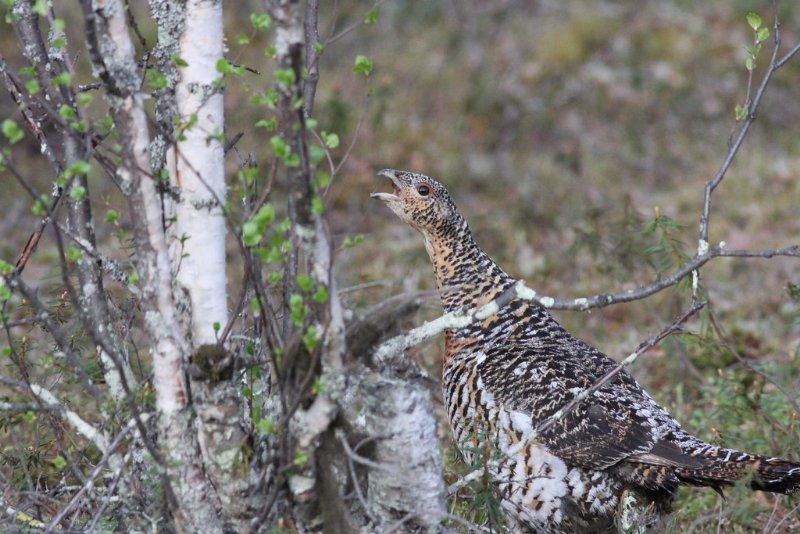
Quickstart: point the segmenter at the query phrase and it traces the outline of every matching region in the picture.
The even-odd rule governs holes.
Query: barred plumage
[[[494,474],[502,506],[524,527],[535,532],[575,532],[611,528],[622,492],[630,489],[653,505],[654,515],[668,512],[680,483],[719,488],[752,474],[751,486],[755,489],[791,494],[800,490],[800,463],[715,447],[687,433],[625,370],[517,453],[504,459]],[[502,452],[510,449],[524,434],[548,418],[617,364],[612,359],[567,332],[538,304],[517,300],[482,322],[446,334],[443,385],[447,413],[456,438],[466,456],[488,435]],[[433,266],[445,311],[476,308],[494,299],[516,282],[479,248],[445,187],[425,175],[384,169],[379,174],[392,180],[393,193],[373,193],[397,215],[421,233]]]

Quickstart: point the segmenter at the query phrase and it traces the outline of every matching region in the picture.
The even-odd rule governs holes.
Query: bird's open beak
[[[393,193],[387,193],[381,192],[371,193],[371,198],[377,199],[386,202],[396,201],[399,200],[400,190],[400,182],[393,169],[384,169],[376,173],[380,176],[383,176],[389,178],[393,187]]]

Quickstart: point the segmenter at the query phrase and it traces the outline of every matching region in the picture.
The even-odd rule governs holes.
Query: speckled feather
[[[656,513],[668,513],[680,482],[719,489],[752,473],[752,488],[791,494],[800,490],[800,464],[716,447],[689,435],[625,370],[513,456],[506,457],[494,474],[502,506],[530,530],[548,532],[583,531],[610,528],[623,490],[634,489],[651,502]],[[617,365],[612,359],[567,332],[539,304],[517,300],[482,322],[446,334],[443,385],[447,413],[458,443],[468,460],[487,435],[502,452],[517,444],[525,433],[541,423]],[[515,282],[476,243],[445,187],[425,175],[401,171],[385,170],[378,173],[391,179],[394,193],[373,193],[373,197],[385,202],[391,210],[423,235],[445,311],[477,308],[498,296]]]

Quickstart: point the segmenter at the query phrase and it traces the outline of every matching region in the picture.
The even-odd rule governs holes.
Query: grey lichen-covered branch
[[[83,0],[82,4],[87,27],[87,37],[92,64],[104,85],[122,146],[118,175],[131,212],[137,253],[137,270],[140,277],[145,327],[153,348],[153,371],[162,447],[166,454],[165,463],[175,498],[172,503],[178,524],[192,531],[220,531],[223,527],[218,514],[219,504],[204,472],[189,405],[189,394],[184,364],[189,355],[187,335],[180,323],[173,294],[171,268],[162,220],[161,204],[155,182],[150,171],[148,122],[140,88],[140,77],[125,17],[125,7],[120,0],[101,3],[90,0]]]
[[[564,299],[545,296],[526,286],[521,280],[494,300],[477,309],[451,312],[411,330],[405,334],[394,337],[382,343],[375,351],[374,356],[377,362],[381,363],[405,350],[437,335],[446,330],[464,328],[490,316],[517,298],[535,302],[548,309],[584,311],[619,303],[640,300],[675,285],[711,260],[718,257],[745,258],[770,258],[778,256],[795,257],[800,258],[800,246],[796,245],[778,249],[756,250],[726,250],[723,243],[694,258],[674,273],[655,282],[638,288],[625,291],[571,299]]]
[[[3,72],[7,87],[15,101],[21,108],[27,124],[37,137],[41,150],[49,159],[56,178],[60,178],[63,170],[88,159],[92,153],[90,135],[78,130],[58,119],[60,111],[68,108],[79,119],[82,111],[77,104],[71,84],[54,84],[55,77],[62,73],[71,75],[71,67],[64,51],[52,48],[48,51],[39,27],[39,17],[31,0],[19,0],[14,6],[12,20],[25,57],[35,70],[44,95],[43,99],[27,95],[3,68]],[[83,256],[77,261],[78,284],[74,297],[81,312],[95,327],[93,334],[97,345],[116,345],[109,322],[109,310],[100,267],[91,257]],[[56,186],[56,197],[50,215],[34,232],[31,239],[37,241],[48,222],[55,219],[62,195],[66,193],[67,218],[70,232],[91,248],[95,248],[95,233],[90,201],[88,180],[86,174],[77,174],[64,187]],[[118,383],[117,370],[109,361],[109,355],[100,349],[98,357],[108,384]],[[122,388],[112,388],[111,392],[116,402],[122,402],[124,395]],[[50,40],[66,37],[55,28],[50,27]],[[122,362],[130,381],[133,376],[126,362]],[[58,127],[49,129],[42,125],[52,120]],[[25,266],[23,262],[18,268],[18,272]],[[53,147],[59,144],[58,154]]]

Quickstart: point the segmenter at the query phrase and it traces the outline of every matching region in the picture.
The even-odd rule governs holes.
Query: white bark
[[[189,354],[189,345],[180,323],[173,295],[171,266],[162,221],[161,205],[155,182],[150,176],[148,124],[140,88],[140,76],[125,18],[124,6],[120,0],[85,0],[84,7],[88,23],[90,50],[94,69],[104,83],[120,138],[122,160],[118,170],[122,190],[128,201],[135,233],[137,270],[140,278],[144,323],[153,348],[153,377],[164,461],[175,495],[177,507],[172,510],[178,531],[220,532],[223,528],[216,509],[216,495],[205,476],[190,412],[187,408],[189,400],[184,363]]]
[[[215,322],[222,328],[228,320],[225,260],[225,220],[221,203],[225,202],[224,148],[220,138],[224,128],[223,94],[213,84],[220,75],[215,67],[224,54],[222,0],[189,0],[186,6],[185,28],[180,40],[180,56],[189,65],[181,68],[176,90],[177,109],[183,125],[197,120],[194,125],[184,131],[184,139],[178,140],[168,153],[172,183],[181,191],[181,199],[176,207],[177,223],[174,237],[183,240],[183,244],[173,242],[176,265],[180,265],[177,277],[179,282],[189,292],[192,308],[192,334],[194,347],[216,342]]]
[[[436,418],[430,393],[421,382],[380,378],[377,384],[370,385],[365,393],[367,431],[369,435],[379,437],[374,459],[382,467],[369,470],[369,506],[384,523],[393,523],[399,514],[413,514],[415,523],[434,528],[446,515],[442,457],[440,452]]]

